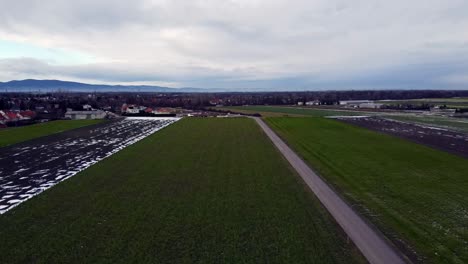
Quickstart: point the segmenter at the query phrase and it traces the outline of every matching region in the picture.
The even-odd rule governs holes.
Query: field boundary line
[[[373,264],[391,264],[406,263],[404,255],[396,250],[383,236],[375,231],[372,226],[357,213],[319,176],[260,118],[256,117],[252,117],[266,134],[281,153],[296,171],[324,206],[369,262]]]

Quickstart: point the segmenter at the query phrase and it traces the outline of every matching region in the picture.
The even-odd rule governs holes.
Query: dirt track
[[[314,173],[302,159],[291,149],[259,118],[254,118],[266,134],[298,173],[325,207],[355,244],[370,263],[379,263],[392,264],[405,263],[401,254],[392,247],[382,235],[378,233],[365,221],[328,186],[319,176]]]
[[[72,176],[103,159],[161,129],[177,120],[173,119],[133,120],[126,119],[115,122],[106,123],[65,132],[37,139],[0,149],[0,215],[28,199]]]

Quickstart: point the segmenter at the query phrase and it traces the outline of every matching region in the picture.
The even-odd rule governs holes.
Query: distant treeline
[[[282,92],[260,93],[227,93],[207,94],[203,95],[210,98],[210,104],[219,104],[231,106],[242,105],[262,105],[266,104],[271,105],[286,105],[297,104],[297,102],[302,102],[315,101],[322,105],[334,105],[339,103],[339,101],[356,100],[405,100],[410,99],[435,98],[468,97],[468,90],[384,90],[377,90],[369,91],[322,91],[300,92]]]
[[[84,104],[88,104],[97,109],[104,109],[110,111],[119,112],[123,103],[140,105],[151,107],[181,107],[189,109],[201,109],[208,106],[221,105],[231,106],[246,105],[290,105],[302,102],[314,101],[321,105],[334,105],[344,100],[400,100],[428,98],[468,97],[468,90],[374,90],[364,91],[321,91],[299,92],[256,92],[249,93],[245,92],[233,93],[148,93],[140,92],[130,93],[126,92],[116,93],[48,93],[35,94],[21,93],[8,93],[0,94],[0,109],[26,110],[26,109],[51,112],[63,112],[68,108],[80,110]]]

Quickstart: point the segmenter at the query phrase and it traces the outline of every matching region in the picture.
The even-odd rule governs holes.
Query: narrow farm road
[[[374,264],[392,264],[405,263],[402,256],[380,235],[331,189],[292,149],[269,128],[261,118],[253,117],[256,121],[271,140],[302,178],[337,222],[342,228],[370,263]]]

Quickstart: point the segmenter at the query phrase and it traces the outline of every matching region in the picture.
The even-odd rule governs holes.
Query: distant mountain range
[[[186,93],[209,92],[215,91],[210,89],[211,90],[196,88],[173,88],[157,86],[141,85],[113,85],[91,84],[82,83],[57,80],[43,80],[28,79],[24,80],[15,80],[7,82],[0,82],[0,92],[55,92],[59,91],[66,92],[153,92],[176,93]]]

